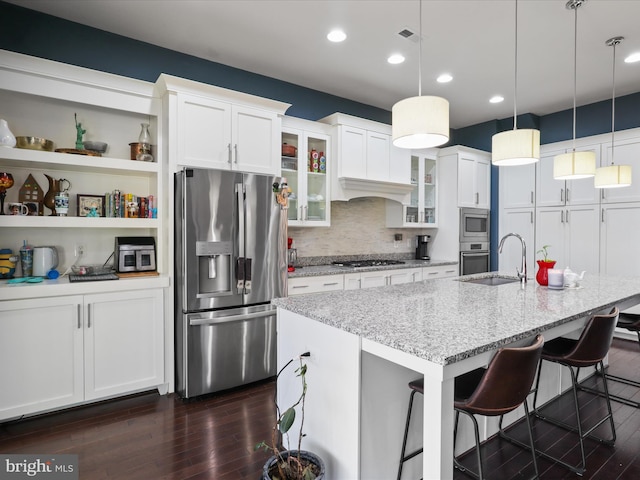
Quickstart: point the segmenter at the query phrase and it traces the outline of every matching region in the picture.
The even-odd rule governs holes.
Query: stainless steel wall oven
[[[482,273],[490,271],[490,245],[489,241],[490,217],[490,211],[485,209],[467,208],[460,208],[460,220],[459,243],[460,241],[459,255],[460,275],[465,275],[478,273]]]

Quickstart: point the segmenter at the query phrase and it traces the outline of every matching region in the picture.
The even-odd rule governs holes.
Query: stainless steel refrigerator
[[[276,324],[275,309],[269,304],[272,298],[286,295],[287,260],[286,255],[287,219],[273,192],[273,185],[280,182],[280,177],[212,170],[187,168],[175,174],[175,288],[176,392],[186,398],[231,388],[274,376],[276,365]]]

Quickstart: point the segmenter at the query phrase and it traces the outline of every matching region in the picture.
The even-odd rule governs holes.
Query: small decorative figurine
[[[89,211],[86,216],[89,217],[99,217],[96,206],[91,206]]]
[[[83,129],[81,123],[78,123],[77,118],[77,114],[74,113],[75,124],[77,132],[76,141],[76,149],[78,150],[82,150],[84,149],[83,140],[83,136],[86,131],[87,130]]]

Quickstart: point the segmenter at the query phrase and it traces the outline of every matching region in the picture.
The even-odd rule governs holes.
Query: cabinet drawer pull
[[[534,202],[534,193],[533,191],[529,192],[531,193],[531,203],[533,206]]]
[[[90,304],[87,308],[87,328],[91,328],[91,313],[92,307]]]
[[[295,285],[291,288],[295,289],[302,288],[307,288],[310,286],[308,285]]]
[[[560,197],[560,202],[564,202],[564,190],[565,189],[561,188]]]
[[[238,148],[237,144],[234,144],[234,152],[235,158],[234,163],[238,164]]]
[[[232,164],[232,154],[231,145],[229,142],[228,147],[228,163],[231,164]]]
[[[534,222],[534,216],[533,212],[530,212],[530,223],[533,224]]]
[[[604,208],[601,212],[601,222],[604,223],[605,219],[605,212]]]
[[[569,223],[569,210],[567,210],[565,214],[565,223]]]
[[[77,306],[77,328],[80,329],[82,328],[81,319],[81,306],[79,303]]]
[[[439,274],[439,272],[428,272],[428,275],[435,275]]]
[[[561,223],[564,223],[564,211],[561,211]]]
[[[475,194],[476,199],[475,197],[475,203],[476,205],[479,204],[479,194],[477,191]]]
[[[445,273],[454,273],[457,271],[455,270],[446,270]]]
[[[329,286],[338,285],[338,282],[334,282],[330,283],[324,283],[323,286]]]
[[[570,201],[570,189],[568,188],[566,188],[565,199],[566,197],[566,202],[569,203]]]

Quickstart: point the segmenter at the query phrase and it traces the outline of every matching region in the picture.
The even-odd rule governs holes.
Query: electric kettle
[[[49,271],[56,268],[58,265],[58,253],[56,247],[50,246],[41,246],[33,248],[33,276],[40,277],[46,277]]]

